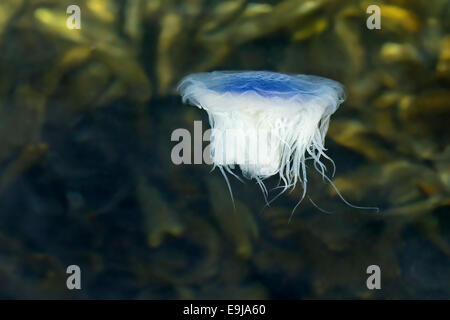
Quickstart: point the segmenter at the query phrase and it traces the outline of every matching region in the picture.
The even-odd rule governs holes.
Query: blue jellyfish
[[[255,179],[260,186],[267,202],[267,189],[262,180],[277,174],[280,178],[281,193],[301,182],[304,194],[299,202],[305,197],[307,183],[306,160],[312,160],[316,170],[331,183],[340,196],[340,193],[325,173],[326,169],[322,159],[331,160],[334,176],[334,163],[325,153],[324,142],[331,116],[345,99],[344,87],[338,82],[322,77],[310,75],[293,75],[264,71],[216,71],[208,73],[197,73],[186,76],[179,84],[178,89],[184,101],[205,110],[208,114],[211,127],[211,159],[215,167],[219,168],[226,179],[231,194],[231,189],[225,172],[227,172],[241,179],[231,170],[239,166],[244,176],[249,179]]]

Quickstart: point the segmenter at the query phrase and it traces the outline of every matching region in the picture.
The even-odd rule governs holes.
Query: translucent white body
[[[208,112],[212,132],[211,141],[211,157],[214,165],[234,175],[231,170],[237,164],[246,178],[253,178],[259,183],[265,194],[268,194],[262,180],[278,173],[282,182],[282,191],[301,182],[305,195],[307,182],[305,160],[313,159],[315,168],[325,177],[325,167],[320,157],[328,158],[325,153],[324,141],[331,116],[345,99],[344,89],[340,83],[326,78],[308,75],[288,75],[279,73],[260,71],[234,72],[230,71],[222,72],[217,72],[192,74],[184,78],[180,83],[178,88],[183,98],[183,102],[188,102]]]

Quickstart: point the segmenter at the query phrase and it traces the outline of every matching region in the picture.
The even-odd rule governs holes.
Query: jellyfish
[[[355,206],[347,202],[342,196],[326,173],[327,169],[323,159],[329,160],[333,168],[332,177],[335,170],[334,162],[325,152],[325,139],[331,116],[345,99],[344,87],[339,82],[323,77],[302,74],[292,75],[266,71],[216,71],[207,73],[197,73],[189,75],[182,79],[178,86],[183,102],[191,104],[207,111],[211,128],[210,147],[213,169],[218,167],[224,176],[233,200],[233,196],[226,172],[243,181],[233,170],[237,165],[245,178],[254,180],[261,186],[267,205],[288,189],[293,188],[300,182],[303,190],[302,196],[293,211],[305,197],[307,188],[307,172],[306,161],[311,160],[315,169],[332,185],[339,196],[349,205],[356,208],[369,208]],[[278,187],[281,191],[272,200],[268,201],[268,191],[263,180],[274,175],[279,175],[280,183]]]

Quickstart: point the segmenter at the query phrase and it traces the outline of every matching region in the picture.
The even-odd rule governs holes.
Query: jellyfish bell
[[[268,192],[262,181],[271,176],[278,174],[282,183],[281,193],[301,182],[303,189],[303,198],[306,193],[306,160],[312,159],[315,169],[331,182],[325,174],[326,168],[322,161],[323,158],[331,160],[325,153],[324,141],[331,116],[345,99],[345,92],[341,83],[323,77],[308,75],[289,75],[280,73],[263,71],[214,71],[216,72],[191,74],[181,80],[178,89],[182,96],[183,101],[205,110],[208,114],[211,127],[211,159],[215,167],[219,167],[229,185],[225,172],[236,176],[232,169],[239,165],[244,177],[257,180],[266,198]]]
[[[287,75],[279,73],[258,71],[242,72],[216,72],[188,75],[180,82],[179,90],[184,100],[207,111],[212,129],[211,146],[211,158],[216,166],[230,166],[239,165],[244,175],[249,178],[263,179],[278,173],[289,187],[302,179],[301,167],[305,162],[305,151],[320,164],[319,156],[324,154],[324,140],[330,117],[344,100],[344,91],[342,85],[335,81],[320,77],[305,75]]]

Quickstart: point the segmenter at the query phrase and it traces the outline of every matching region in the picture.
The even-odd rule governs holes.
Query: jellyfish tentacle
[[[352,204],[344,198],[334,183],[326,176],[325,177],[325,178],[330,184],[336,192],[337,194],[344,203],[351,207],[355,209],[368,210],[372,210],[376,212],[374,213],[379,213],[380,211],[381,210],[377,207],[371,207],[357,206]]]
[[[222,166],[218,166],[220,170],[220,171],[224,177],[228,188],[229,190],[230,195],[232,202],[234,210],[236,209],[235,204],[234,197],[232,191],[232,189],[227,176],[225,171],[224,170]]]
[[[335,212],[333,211],[329,211],[324,209],[320,207],[314,202],[310,196],[308,196],[309,200],[313,205],[315,207],[320,211],[327,214],[332,214]]]

